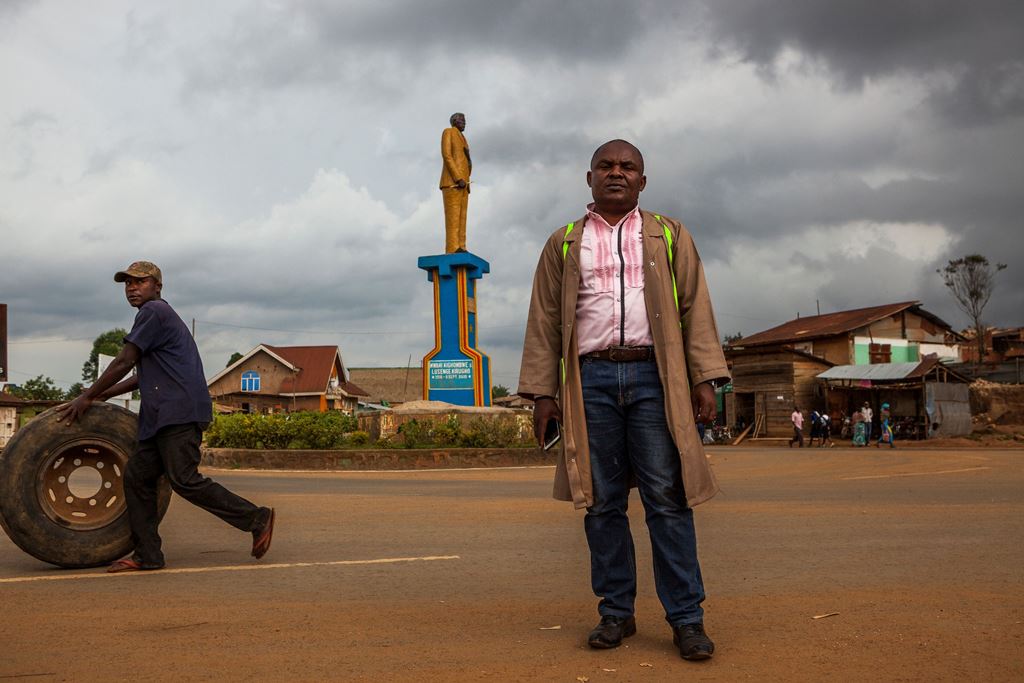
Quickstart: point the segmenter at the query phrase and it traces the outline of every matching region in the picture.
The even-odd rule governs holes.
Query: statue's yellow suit
[[[466,251],[466,218],[472,165],[467,141],[463,133],[457,128],[453,126],[442,131],[441,150],[443,161],[440,183],[443,198],[446,228],[446,241],[445,252]],[[464,187],[460,188],[457,183],[464,180]]]

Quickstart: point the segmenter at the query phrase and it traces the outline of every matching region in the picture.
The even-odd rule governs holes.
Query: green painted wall
[[[893,346],[891,349],[891,358],[890,362],[894,363],[915,362],[919,362],[920,358],[919,344],[911,344],[907,346]],[[854,363],[857,365],[869,364],[870,359],[869,346],[865,344],[855,344],[855,359]]]
[[[891,350],[891,363],[897,363],[915,362],[919,361],[919,346],[915,344],[904,347],[893,347]]]
[[[869,364],[870,357],[868,345],[859,344],[855,344],[855,358],[854,363],[857,365],[862,365]]]

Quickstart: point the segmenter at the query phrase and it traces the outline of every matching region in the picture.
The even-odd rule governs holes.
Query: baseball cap
[[[146,261],[137,261],[130,264],[126,269],[117,272],[114,276],[114,281],[120,283],[126,281],[128,277],[136,277],[141,278],[148,277],[152,277],[158,282],[162,282],[162,274],[160,269],[154,263]]]

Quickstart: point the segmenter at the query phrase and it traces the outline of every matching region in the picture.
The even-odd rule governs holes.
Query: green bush
[[[354,446],[363,446],[369,443],[370,439],[369,433],[357,430],[350,433],[347,438],[348,443]]]
[[[399,426],[398,432],[402,437],[403,446],[408,449],[425,446],[431,444],[431,432],[429,423],[422,423],[415,419],[411,419]]]
[[[216,416],[205,436],[209,447],[249,449],[304,449],[327,450],[368,446],[371,442],[370,434],[358,429],[358,419],[336,412],[297,412],[270,414],[237,414]],[[490,416],[476,416],[463,424],[458,414],[452,413],[435,422],[429,419],[411,419],[399,426],[396,436],[382,438],[373,443],[374,448],[488,448],[533,447],[532,430],[527,419],[510,415]]]
[[[460,444],[463,436],[459,420],[457,415],[453,413],[448,415],[443,422],[435,423],[432,430],[433,436],[433,443],[438,446],[447,447],[455,446]]]
[[[251,449],[332,449],[341,447],[345,439],[345,433],[354,431],[358,425],[356,418],[336,412],[297,412],[293,413],[217,415],[206,434],[206,443],[211,447]]]

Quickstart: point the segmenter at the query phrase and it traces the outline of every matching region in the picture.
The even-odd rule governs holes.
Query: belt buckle
[[[617,362],[623,362],[625,359],[619,356],[619,352],[628,352],[630,349],[623,347],[617,347],[613,346],[608,349],[608,357],[610,361]]]

